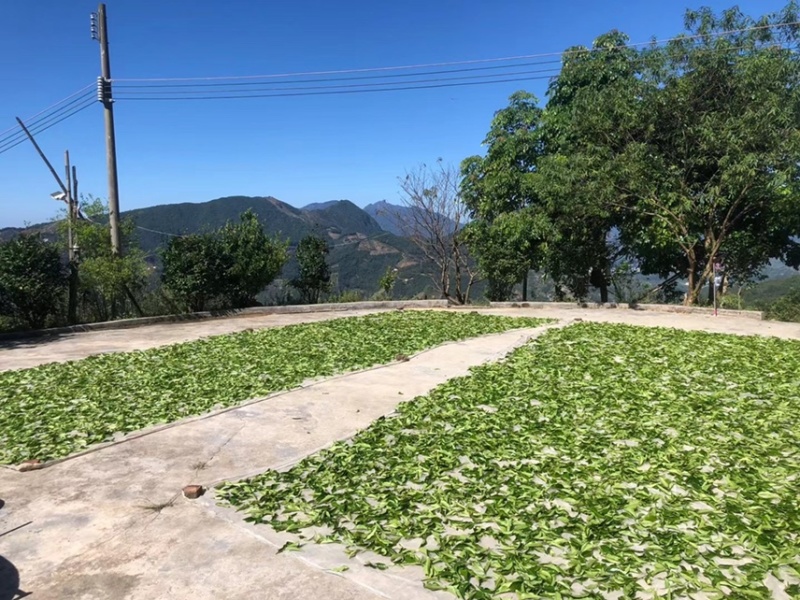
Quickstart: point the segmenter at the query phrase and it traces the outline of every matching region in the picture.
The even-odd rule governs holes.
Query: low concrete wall
[[[673,313],[713,315],[714,309],[707,307],[690,307],[679,305],[645,304],[639,304],[634,307],[630,307],[626,304],[609,304],[587,303],[582,304],[563,302],[493,302],[489,304],[493,308],[528,308],[539,309],[556,308],[561,309],[638,310]],[[763,312],[754,311],[723,309],[718,309],[718,316],[726,316],[762,320]]]
[[[264,306],[235,310],[203,312],[129,319],[78,325],[40,330],[4,333],[0,335],[0,340],[11,340],[71,333],[131,328],[164,323],[174,323],[206,319],[240,317],[276,314],[299,314],[321,312],[368,310],[385,310],[405,308],[415,309],[438,308],[446,308],[448,304],[447,300],[411,300],[407,301],[372,301],[308,305]]]

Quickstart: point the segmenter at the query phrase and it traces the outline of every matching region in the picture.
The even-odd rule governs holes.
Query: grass
[[[126,433],[196,415],[297,386],[306,379],[330,375],[390,362],[400,354],[409,355],[444,342],[542,324],[542,319],[519,319],[467,313],[403,311],[232,334],[143,351],[95,356],[73,362],[47,365],[27,370],[0,372],[0,463],[8,464],[35,458],[43,460],[62,457],[111,438],[116,432]]]
[[[506,363],[475,368],[470,376],[452,380],[425,397],[401,405],[397,417],[380,420],[354,438],[308,458],[287,472],[269,472],[251,479],[222,485],[219,498],[247,513],[247,519],[304,536],[307,526],[331,532],[314,540],[343,542],[352,554],[366,548],[386,557],[386,563],[422,565],[431,589],[446,589],[462,598],[652,598],[735,599],[772,597],[768,586],[784,590],[773,598],[800,597],[800,343],[767,338],[750,338],[586,323],[552,331],[512,354]]]

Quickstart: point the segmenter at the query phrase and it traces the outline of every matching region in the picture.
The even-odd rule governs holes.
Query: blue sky
[[[544,99],[545,79],[526,82],[369,94],[201,101],[141,102],[120,99],[116,106],[121,210],[172,202],[200,202],[227,195],[271,195],[298,206],[312,202],[347,198],[361,206],[382,199],[398,201],[397,177],[407,169],[440,157],[452,163],[482,151],[481,143],[493,114],[516,89],[527,89]],[[508,0],[406,0],[402,2],[303,0],[268,2],[249,0],[108,0],[108,10],[113,78],[237,76],[393,66],[556,52],[577,44],[589,45],[600,34],[616,27],[638,42],[673,36],[682,30],[684,8],[706,5],[719,10],[732,6],[733,1],[574,0],[555,2]],[[94,81],[99,73],[99,49],[89,35],[89,15],[98,4],[81,0],[5,0],[0,5],[0,132],[15,125],[14,117],[27,118]],[[0,155],[0,228],[51,219],[60,207],[48,197],[57,186],[31,146],[26,142]],[[107,196],[102,108],[98,103],[41,134],[38,141],[62,174],[65,148],[79,168],[80,192]],[[784,0],[741,0],[737,5],[753,16],[782,9]]]

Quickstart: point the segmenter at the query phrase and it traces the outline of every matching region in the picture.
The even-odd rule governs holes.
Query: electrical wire
[[[62,115],[54,115],[45,120],[41,121],[34,128],[28,127],[29,132],[33,135],[40,133],[76,114],[86,108],[95,104],[96,100],[93,98],[88,100],[84,100],[84,102],[67,113]],[[28,139],[26,134],[21,130],[19,135],[0,144],[0,151],[4,151],[22,143]]]
[[[22,120],[26,123],[55,107],[69,100],[87,90],[94,87],[94,83],[87,85],[59,101],[31,116]],[[18,124],[2,132],[0,132],[0,137],[18,128]]]
[[[85,102],[91,98],[94,102],[94,94],[91,92],[86,92],[55,110],[31,122],[30,117],[27,121],[23,121],[29,130],[50,121],[61,114],[70,110],[70,107],[76,104]],[[0,139],[0,147],[15,139],[24,139],[27,137],[21,127],[18,124],[10,130],[15,130],[14,132]],[[45,111],[42,111],[38,114],[41,114]]]
[[[457,83],[441,83],[428,85],[404,86],[376,89],[355,89],[324,91],[297,92],[241,95],[188,96],[175,96],[117,97],[118,100],[133,101],[164,100],[205,100],[228,99],[255,98],[286,97],[332,95],[367,93],[384,92],[408,90],[445,88],[527,81],[541,79],[551,79],[555,75],[546,75],[493,80],[495,81],[472,81]]]
[[[55,121],[46,125],[42,124],[37,128],[30,130],[32,135],[36,135],[45,131],[81,112],[96,103],[96,99],[93,99],[77,107],[70,112],[62,116]],[[23,137],[23,138],[13,142],[10,142],[3,146],[0,146],[0,155],[21,144],[27,140],[27,136]]]
[[[499,65],[430,71],[419,73],[403,73],[388,75],[377,75],[338,77],[323,79],[318,78],[310,79],[300,79],[284,81],[254,81],[223,83],[177,83],[173,84],[167,83],[146,84],[142,85],[121,83],[114,86],[115,90],[139,89],[144,88],[150,89],[159,88],[192,88],[248,86],[283,84],[311,83],[348,81],[416,77],[423,75],[442,75],[447,74],[517,68],[556,64],[561,64],[561,60],[549,60],[524,63],[515,65]]]
[[[255,92],[291,91],[333,90],[340,89],[360,89],[379,88],[404,82],[388,81],[388,82],[353,84],[288,87],[279,87],[239,90],[189,90],[167,91],[163,90],[153,91],[119,91],[114,95],[118,99],[133,99],[141,95],[176,94],[221,94],[228,93],[247,98]],[[465,76],[445,78],[420,79],[407,82],[409,86],[426,83],[437,83],[453,81],[462,81],[483,79],[484,80],[521,75],[548,73],[558,73],[559,69],[550,68],[515,72]]]
[[[111,82],[173,82],[243,80],[266,79],[307,76],[341,75],[346,74],[382,72],[470,65],[558,57],[562,57],[575,53],[583,52],[583,50],[569,50],[560,52],[542,53],[493,58],[393,66],[366,68],[319,71],[296,72],[273,74],[238,76],[184,77],[142,78],[116,78]],[[677,41],[689,41],[704,38],[716,38],[746,32],[784,27],[799,26],[800,21],[784,23],[761,25],[724,31],[713,34],[698,34],[691,36],[683,35],[665,39],[619,45],[595,50],[608,51],[645,46],[655,46]]]
[[[152,233],[154,233],[172,237],[184,237],[184,234],[177,234],[160,231],[152,229],[137,225],[133,226],[138,229]]]

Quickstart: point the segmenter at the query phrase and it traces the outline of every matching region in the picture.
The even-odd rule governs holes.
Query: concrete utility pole
[[[92,19],[92,35],[100,42],[101,76],[98,80],[98,98],[104,106],[104,118],[105,124],[108,182],[109,222],[110,228],[112,253],[118,256],[121,252],[121,244],[119,222],[119,194],[113,105],[106,7],[105,3],[100,3],[97,14]]]

